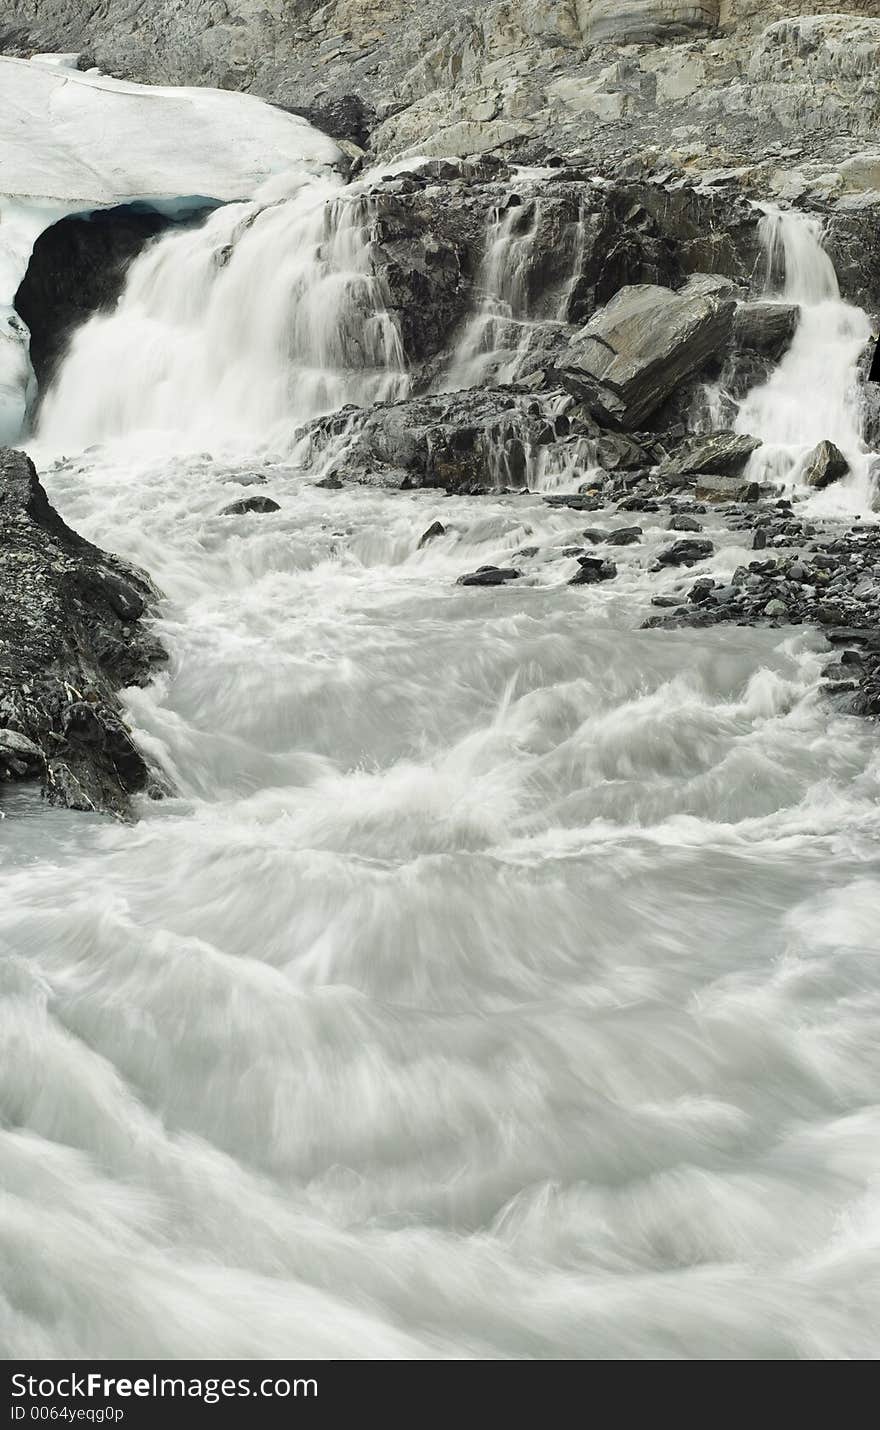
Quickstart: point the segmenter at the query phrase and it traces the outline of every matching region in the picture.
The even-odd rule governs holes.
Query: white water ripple
[[[652,591],[691,584],[695,573],[646,574],[667,518],[643,514],[644,542],[615,552],[621,575],[606,587],[568,588],[582,515],[523,496],[475,499],[366,490],[322,491],[283,461],[257,463],[279,514],[220,518],[242,469],[207,457],[141,459],[109,449],[50,472],[49,491],[73,525],[148,567],[167,593],[158,631],[173,653],[170,673],[127,699],[137,732],[179,791],[130,828],[57,812],[30,819],[20,794],[4,822],[0,949],[3,1063],[0,1341],[7,1356],[860,1358],[877,1352],[880,1025],[877,758],[874,730],[818,701],[819,643],[799,629],[639,630]],[[455,587],[455,576],[489,562],[521,564],[523,580],[496,591]],[[746,555],[708,514],[720,572]],[[419,551],[420,534],[439,518],[448,533]]]

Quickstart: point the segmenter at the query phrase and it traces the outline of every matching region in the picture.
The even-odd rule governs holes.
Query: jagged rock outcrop
[[[725,345],[731,333],[735,303],[735,288],[726,280],[705,276],[692,277],[681,291],[649,285],[623,288],[573,339],[559,360],[559,375],[564,385],[578,395],[599,419],[628,428],[639,428],[686,378],[702,371]]]
[[[0,780],[39,777],[50,801],[72,808],[129,816],[132,796],[150,785],[151,772],[122,719],[116,693],[125,686],[145,683],[165,652],[141,625],[157,593],[145,575],[76,535],[52,507],[30,460],[21,452],[0,448]]]

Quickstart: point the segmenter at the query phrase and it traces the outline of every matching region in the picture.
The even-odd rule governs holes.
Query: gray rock
[[[521,574],[520,570],[509,568],[499,568],[492,566],[486,566],[458,578],[456,584],[467,587],[479,586],[478,587],[498,586],[520,578]]]
[[[694,538],[678,541],[658,554],[657,560],[662,566],[691,565],[707,558],[714,553],[714,545],[712,541],[704,538]]]
[[[761,490],[758,484],[745,481],[739,477],[701,475],[696,480],[694,491],[698,500],[710,502],[753,502],[758,500]]]
[[[597,418],[627,428],[638,428],[688,377],[700,371],[723,347],[730,335],[734,308],[733,286],[725,280],[704,276],[691,279],[679,293],[654,285],[626,286],[576,335],[558,361],[562,383],[580,397]]]
[[[613,579],[617,574],[616,563],[589,556],[578,557],[579,565],[579,572],[570,580],[569,585],[593,584]]]
[[[0,767],[6,778],[41,778],[47,798],[58,804],[128,817],[132,811],[131,797],[148,786],[152,774],[122,719],[116,691],[128,685],[145,684],[165,652],[139,625],[158,594],[144,574],[91,545],[70,529],[52,507],[29,459],[21,452],[0,450]]]
[[[754,301],[739,304],[734,315],[733,326],[733,345],[737,350],[754,352],[778,362],[789,347],[798,323],[800,312],[798,305],[767,301]]]
[[[777,598],[773,598],[764,607],[764,614],[769,617],[774,618],[780,618],[788,615],[788,608],[785,602]]]
[[[673,531],[680,531],[694,533],[698,533],[703,530],[703,526],[701,522],[694,517],[686,514],[679,514],[673,516],[669,521],[667,529]]]
[[[417,549],[421,549],[434,540],[445,535],[447,529],[440,521],[435,521],[425,531],[419,541]]]
[[[689,439],[672,455],[659,465],[657,476],[664,481],[672,483],[677,479],[699,476],[737,476],[745,469],[752,454],[761,444],[760,439],[727,431],[723,431]]]
[[[643,534],[643,529],[637,526],[618,528],[611,531],[604,537],[608,545],[621,546],[639,543]]]
[[[280,511],[280,505],[272,499],[264,496],[254,496],[235,501],[222,509],[221,515],[234,516],[251,513],[264,514]]]
[[[45,758],[41,749],[30,739],[14,730],[0,728],[0,779],[23,778],[41,773],[45,766]]]
[[[846,476],[850,470],[847,459],[836,445],[828,440],[823,440],[809,454],[803,476],[805,484],[819,490],[823,489]]]

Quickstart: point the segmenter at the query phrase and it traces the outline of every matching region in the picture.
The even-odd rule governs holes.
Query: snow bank
[[[141,86],[47,62],[43,55],[37,62],[0,57],[0,422],[0,442],[13,441],[20,429],[30,375],[26,330],[11,309],[38,234],[66,215],[138,201],[162,204],[181,199],[247,200],[271,178],[291,172],[314,173],[336,163],[341,154],[336,145],[303,120],[245,94],[208,89]]]

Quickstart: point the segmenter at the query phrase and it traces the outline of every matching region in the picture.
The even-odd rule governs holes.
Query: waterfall
[[[528,282],[541,230],[542,207],[539,200],[527,205],[518,203],[492,212],[476,286],[480,298],[442,377],[438,390],[448,392],[489,384],[502,385],[515,382],[535,340],[545,336],[553,321],[564,324],[581,272],[586,234],[583,209],[580,205],[576,222],[570,225],[570,272],[560,294],[556,294],[549,313],[533,314]]]
[[[735,425],[738,431],[762,438],[763,445],[752,458],[749,475],[759,481],[797,485],[803,473],[808,454],[823,438],[833,441],[848,459],[852,472],[845,485],[849,506],[855,500],[867,506],[870,502],[870,457],[862,438],[858,364],[871,334],[869,319],[862,310],[842,300],[834,267],[822,244],[822,227],[818,220],[794,211],[767,210],[759,231],[765,252],[767,297],[800,306],[800,317],[792,345],[768,380],[750,391],[741,403]]]
[[[371,268],[369,243],[374,220],[374,199],[359,191],[340,193],[340,179],[307,180],[279,202],[269,189],[248,204],[230,204],[214,212],[200,228],[166,234],[134,261],[115,312],[94,317],[76,333],[57,381],[43,401],[38,437],[54,448],[81,448],[132,433],[171,434],[185,445],[286,440],[300,423],[348,403],[363,405],[404,396],[408,383],[400,337]]]

